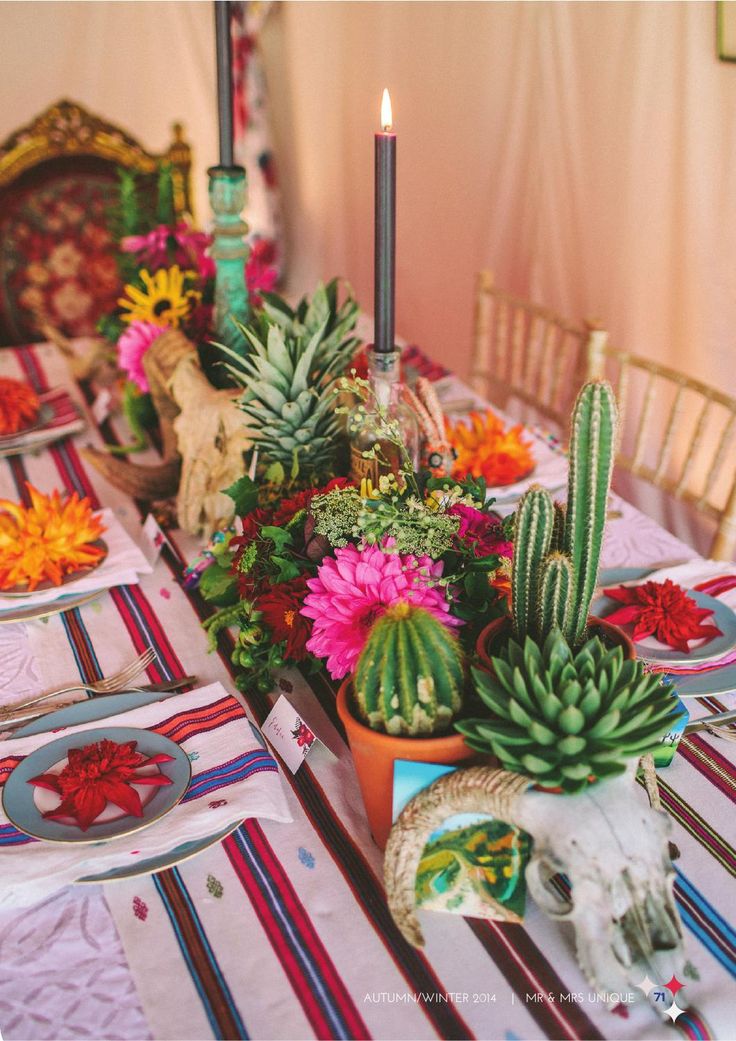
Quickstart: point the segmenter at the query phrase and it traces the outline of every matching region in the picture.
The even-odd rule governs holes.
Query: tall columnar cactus
[[[356,666],[354,681],[356,705],[363,720],[372,728],[394,736],[417,736],[437,733],[446,729],[461,707],[464,678],[463,654],[457,639],[445,625],[423,608],[401,601],[388,609],[372,628]]]
[[[588,613],[597,578],[614,457],[616,428],[616,404],[610,384],[593,380],[582,388],[574,407],[571,428],[568,498],[565,508],[553,503],[547,491],[533,486],[521,500],[516,514],[512,584],[512,612],[517,638],[522,639],[528,635],[543,641],[552,628],[559,628],[573,648],[585,640]]]
[[[553,553],[549,557],[543,570],[539,594],[537,624],[537,633],[541,636],[557,628],[564,633],[568,631],[572,609],[571,594],[574,584],[574,575],[572,565],[568,558],[562,553]]]
[[[582,388],[575,405],[572,422],[569,460],[568,499],[564,530],[563,547],[573,566],[572,618],[570,631],[573,644],[577,644],[584,638],[589,607],[597,579],[614,458],[617,414],[615,399],[610,383],[595,380]]]
[[[539,595],[539,586],[543,564],[549,552],[553,532],[555,511],[551,498],[545,490],[536,486],[531,488],[521,500],[515,516],[513,568],[512,575],[512,611],[517,635],[521,638],[535,631],[536,611]]]

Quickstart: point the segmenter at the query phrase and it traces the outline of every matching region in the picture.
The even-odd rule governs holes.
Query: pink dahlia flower
[[[136,320],[131,323],[120,337],[117,343],[118,359],[119,366],[144,394],[150,390],[142,362],[143,356],[153,341],[165,331],[162,327],[146,321]]]
[[[449,515],[460,517],[460,526],[458,530],[458,537],[472,548],[474,556],[482,557],[494,554],[511,558],[513,551],[513,544],[504,539],[503,530],[498,518],[466,505],[456,504],[447,511]]]
[[[327,659],[327,668],[333,678],[341,678],[353,670],[364,645],[371,625],[390,606],[404,600],[424,608],[449,627],[460,626],[462,621],[449,614],[449,604],[442,589],[435,584],[442,573],[443,562],[433,562],[429,556],[416,557],[408,554],[387,553],[378,546],[348,547],[335,549],[334,557],[325,558],[315,577],[306,583],[310,591],[305,598],[300,613],[314,622],[312,634],[306,645],[308,651],[316,657]]]

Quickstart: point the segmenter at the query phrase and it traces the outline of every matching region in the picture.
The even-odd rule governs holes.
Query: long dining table
[[[197,540],[172,529],[152,571],[134,585],[117,587],[89,603],[42,621],[0,626],[0,705],[80,677],[84,682],[112,673],[149,645],[158,655],[147,676],[153,682],[195,674],[198,687],[217,681],[238,698],[255,725],[262,724],[278,696],[283,692],[334,754],[310,756],[295,774],[282,767],[281,776],[292,824],[252,818],[199,855],[161,872],[101,885],[67,885],[33,906],[0,911],[0,1033],[4,1039],[408,1038],[595,1039],[601,1038],[736,1037],[736,935],[734,928],[736,745],[705,734],[683,738],[673,764],[659,772],[662,798],[678,848],[675,890],[683,925],[686,961],[678,1003],[689,1008],[673,1022],[663,1014],[670,995],[608,1006],[592,993],[576,962],[572,929],[549,919],[529,901],[523,926],[439,913],[421,913],[427,947],[420,951],[406,944],[388,912],[382,881],[382,855],[370,837],[350,755],[326,677],[284,669],[271,693],[236,692],[226,636],[211,654],[201,624],[207,605],[182,580],[183,569],[199,549]],[[18,500],[27,480],[46,493],[55,488],[88,496],[95,507],[109,507],[130,535],[140,543],[143,510],[84,461],[80,449],[125,436],[119,416],[96,422],[90,408],[94,391],[73,381],[66,360],[52,344],[0,350],[0,375],[26,379],[39,391],[64,385],[88,417],[87,430],[33,454],[0,460],[0,497]],[[616,498],[604,548],[604,567],[653,566],[665,560],[696,559],[694,551],[629,504]],[[732,706],[731,695],[690,700],[692,716]],[[446,374],[414,350],[410,361],[433,379]],[[134,461],[155,462],[153,447]]]

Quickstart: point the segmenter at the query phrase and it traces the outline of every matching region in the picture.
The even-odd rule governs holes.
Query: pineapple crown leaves
[[[278,464],[295,478],[311,483],[333,472],[339,445],[340,424],[334,408],[337,378],[344,369],[358,341],[346,335],[355,324],[357,307],[351,296],[338,308],[337,297],[337,280],[319,287],[310,303],[303,299],[294,312],[280,297],[268,294],[263,309],[246,325],[235,322],[244,339],[245,352],[218,344],[227,360],[225,366],[238,384],[245,389],[239,405],[248,418],[251,439],[259,445],[259,459],[266,468]]]
[[[560,788],[566,792],[577,792],[592,782],[624,772],[627,761],[653,750],[678,716],[677,700],[656,675],[646,672],[640,661],[624,659],[622,648],[609,649],[595,636],[574,653],[558,629],[553,629],[541,647],[528,637],[521,643],[510,640],[504,658],[492,658],[495,676],[474,668],[473,676],[478,694],[492,714],[487,718],[469,719],[455,724],[471,748],[486,753],[493,752],[507,769],[526,775],[547,787]]]
[[[587,617],[597,577],[615,449],[616,427],[616,406],[612,388],[604,381],[590,381],[581,389],[573,409],[567,505],[554,504],[545,489],[534,486],[522,497],[515,518],[514,544],[515,548],[512,581],[512,611],[516,635],[520,638],[531,635],[542,641],[554,626],[559,627],[572,646],[580,646],[586,638]]]
[[[284,299],[273,293],[261,293],[263,304],[262,313],[251,322],[251,327],[261,340],[265,340],[270,327],[274,325],[281,329],[287,339],[296,340],[300,349],[320,330],[320,336],[316,362],[322,366],[326,360],[331,360],[331,367],[344,368],[360,342],[358,338],[349,336],[356,324],[359,308],[348,285],[346,299],[338,306],[338,279],[333,279],[325,285],[319,284],[310,302],[305,296],[293,310]]]

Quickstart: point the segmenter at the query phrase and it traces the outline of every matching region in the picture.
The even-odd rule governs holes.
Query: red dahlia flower
[[[668,579],[660,583],[650,581],[635,587],[617,587],[604,590],[605,595],[625,605],[607,616],[606,620],[615,624],[634,623],[633,640],[638,641],[650,636],[683,653],[688,653],[690,640],[710,639],[723,634],[715,625],[702,623],[705,617],[714,614],[711,610],[700,608],[682,587]]]
[[[299,613],[307,591],[306,576],[301,576],[270,587],[269,591],[258,597],[256,608],[262,613],[263,621],[269,626],[276,642],[286,641],[286,657],[295,661],[303,661],[307,656],[306,643],[311,633],[311,623]]]
[[[57,808],[42,815],[50,820],[73,817],[84,832],[104,810],[108,800],[128,814],[140,818],[143,814],[142,800],[132,785],[164,786],[172,784],[171,780],[160,773],[141,776],[136,773],[140,767],[172,761],[172,756],[162,753],[149,757],[136,751],[136,740],[120,744],[103,738],[98,742],[68,751],[67,764],[58,775],[47,773],[31,779],[29,784],[59,793],[62,801]]]

